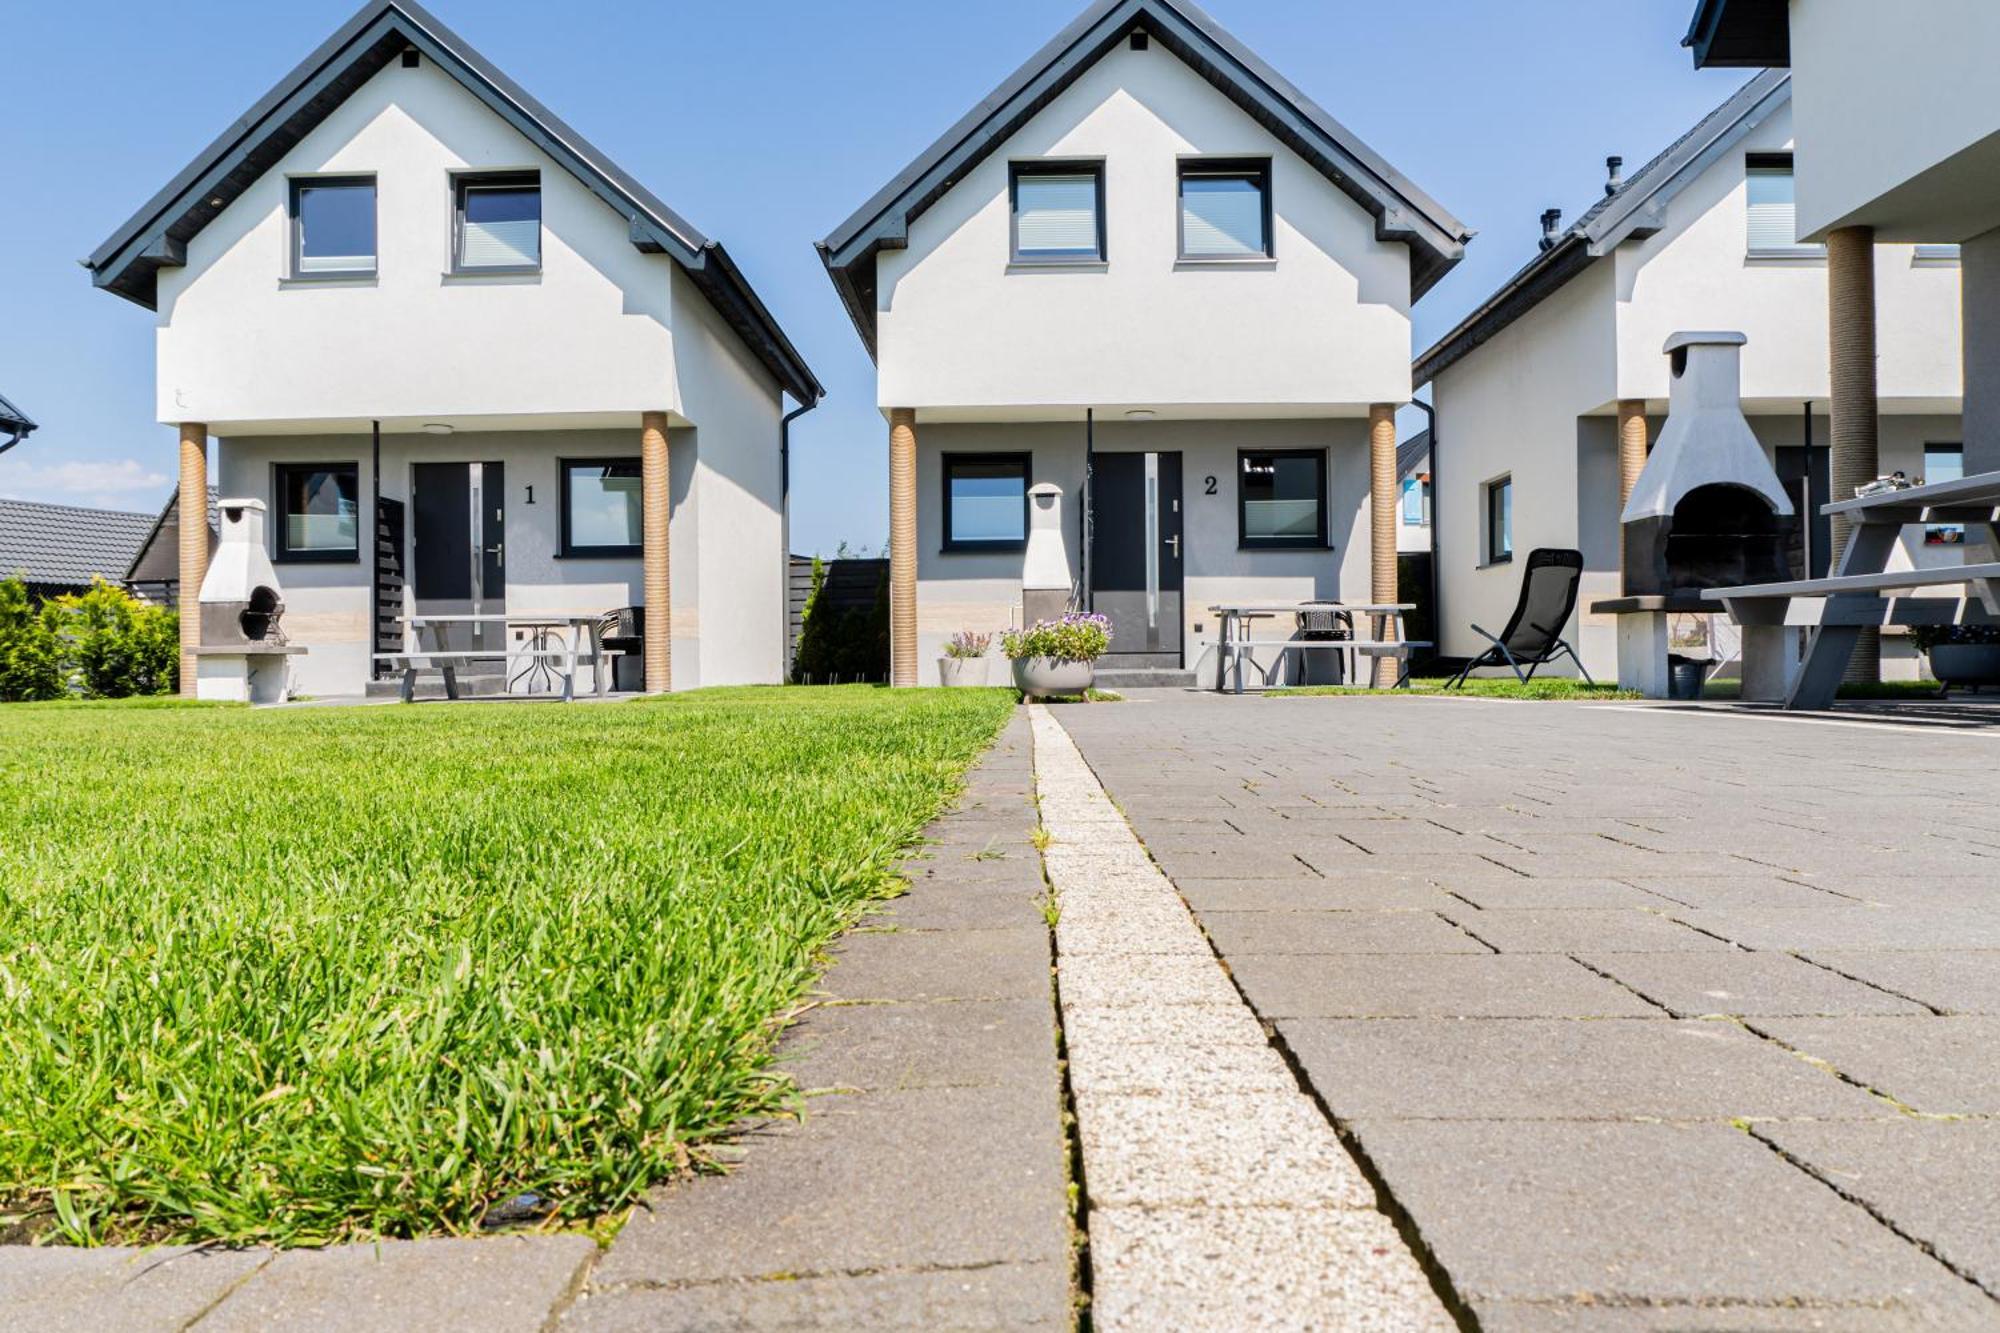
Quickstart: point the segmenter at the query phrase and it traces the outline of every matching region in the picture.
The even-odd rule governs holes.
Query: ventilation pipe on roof
[[[1541,216],[1542,236],[1539,243],[1540,249],[1545,252],[1551,250],[1556,245],[1560,228],[1562,212],[1559,208],[1545,209]]]
[[[1613,155],[1606,158],[1607,177],[1605,192],[1607,197],[1614,195],[1621,189],[1624,183],[1622,172],[1624,161],[1623,156]]]

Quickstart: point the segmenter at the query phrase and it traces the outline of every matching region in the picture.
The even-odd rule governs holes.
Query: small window
[[[565,557],[633,557],[643,555],[643,515],[642,462],[637,458],[570,460],[561,461],[561,554]]]
[[[454,271],[473,273],[539,272],[541,265],[541,198],[538,172],[458,175],[455,179]]]
[[[1027,263],[1066,263],[1104,261],[1106,253],[1104,221],[1104,175],[1102,163],[1062,164],[1015,164],[1010,181],[1014,262]]]
[[[1028,518],[1027,497],[1031,459],[1028,454],[969,454],[944,456],[944,525],[943,544],[945,551],[1003,551],[1025,549]]]
[[[1512,477],[1504,477],[1488,483],[1485,496],[1486,564],[1496,564],[1511,561],[1513,553],[1512,528]]]
[[[1962,443],[1941,443],[1925,445],[1922,480],[1927,484],[1962,480],[1964,476],[1964,455]],[[1925,545],[1964,545],[1965,531],[1963,525],[1949,525],[1928,525],[1925,529]]]
[[[1430,483],[1428,478],[1420,476],[1407,479],[1402,484],[1402,521],[1405,526],[1424,526],[1430,523]]]
[[[280,518],[275,535],[275,559],[293,562],[329,562],[357,560],[359,552],[360,517],[358,467],[356,463],[330,464],[287,464],[276,465],[276,488],[279,499]]]
[[[377,270],[376,186],[373,177],[294,178],[290,186],[292,248],[291,277],[304,279],[370,276]]]
[[[1326,459],[1323,451],[1267,451],[1239,453],[1239,545],[1246,548],[1323,548],[1328,545],[1325,510]]]
[[[1780,258],[1817,257],[1825,253],[1823,245],[1801,245],[1797,240],[1795,186],[1792,154],[1749,154],[1747,162],[1748,227],[1747,246],[1750,257]]]
[[[1182,162],[1180,170],[1180,256],[1184,261],[1265,258],[1271,257],[1270,162],[1216,161],[1203,159]]]

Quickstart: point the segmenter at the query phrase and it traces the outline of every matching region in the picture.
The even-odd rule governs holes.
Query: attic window
[[[541,271],[541,202],[539,173],[535,172],[462,174],[455,178],[454,272],[465,273],[531,273]]]
[[[1270,164],[1268,160],[1236,161],[1198,159],[1183,161],[1180,168],[1180,251],[1183,261],[1263,259],[1272,256],[1271,233]]]
[[[1793,155],[1789,153],[1755,153],[1747,155],[1747,250],[1750,258],[1777,259],[1817,258],[1825,254],[1824,246],[1798,243],[1796,227],[1796,198]]]
[[[291,276],[296,279],[312,279],[372,276],[377,268],[376,182],[373,176],[295,178],[290,182],[290,207],[292,239]]]
[[[1038,162],[1014,164],[1011,181],[1013,242],[1013,260],[1017,263],[1091,263],[1105,260],[1104,195],[1104,171],[1102,162],[1064,163]]]

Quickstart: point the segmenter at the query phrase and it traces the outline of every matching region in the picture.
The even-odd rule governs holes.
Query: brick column
[[[891,684],[902,687],[918,685],[916,618],[917,605],[916,436],[914,409],[896,408],[890,412],[890,558]]]
[[[179,695],[192,699],[197,693],[195,648],[200,644],[199,590],[207,572],[209,557],[207,451],[207,426],[201,423],[182,423],[179,427],[178,544],[180,669]]]
[[[1853,498],[1855,488],[1880,476],[1878,423],[1874,233],[1869,227],[1846,227],[1828,234],[1831,409],[1831,498],[1837,500]],[[1855,647],[1845,679],[1872,683],[1880,677],[1880,630],[1864,629]],[[1840,515],[1831,520],[1836,573],[1854,526]]]
[[[663,412],[643,413],[641,450],[642,472],[643,559],[646,623],[643,641],[645,691],[653,695],[671,690],[672,610],[670,571],[670,464],[667,414]]]
[[[1371,572],[1371,602],[1392,605],[1400,601],[1397,564],[1397,542],[1398,486],[1395,406],[1377,403],[1369,408]],[[1373,682],[1378,689],[1395,685],[1400,665],[1391,657],[1374,657]]]
[[[1620,470],[1620,511],[1629,500],[1647,460],[1648,448],[1648,428],[1644,400],[1620,400],[1617,404],[1617,424]]]

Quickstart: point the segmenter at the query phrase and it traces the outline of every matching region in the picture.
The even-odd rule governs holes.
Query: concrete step
[[[506,677],[498,673],[471,674],[461,670],[457,676],[460,698],[490,698],[506,695]],[[420,700],[443,699],[447,697],[442,677],[433,670],[419,676],[414,696]],[[365,698],[394,698],[400,695],[402,677],[398,675],[379,680],[369,680],[365,685]]]
[[[1146,688],[1187,688],[1196,685],[1195,672],[1177,668],[1100,668],[1093,674],[1096,688],[1112,690]]]

